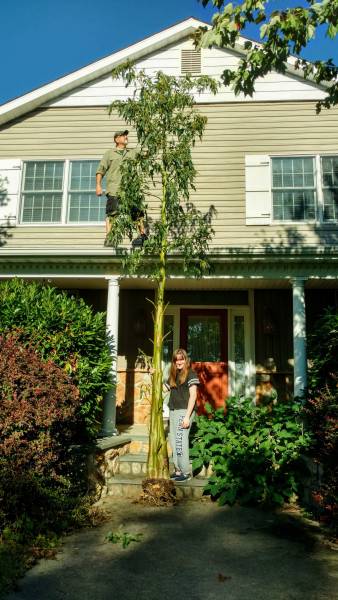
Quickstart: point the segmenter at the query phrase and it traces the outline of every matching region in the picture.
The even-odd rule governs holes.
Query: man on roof
[[[102,180],[105,175],[106,179],[106,195],[107,199],[106,206],[106,220],[105,224],[106,230],[106,236],[105,245],[109,245],[108,238],[113,225],[114,221],[118,216],[119,208],[119,193],[122,175],[121,172],[121,166],[124,160],[128,158],[134,158],[137,153],[137,148],[133,149],[128,149],[128,129],[115,132],[114,137],[115,147],[111,148],[105,152],[100,162],[96,172],[96,195],[100,197],[103,193],[102,184]],[[134,205],[131,210],[131,218],[136,223],[139,235],[132,243],[133,247],[141,247],[147,238],[144,222],[144,212]]]

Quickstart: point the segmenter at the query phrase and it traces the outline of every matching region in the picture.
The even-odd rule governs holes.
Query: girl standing
[[[169,405],[170,416],[169,417],[170,431],[169,435],[170,443],[173,453],[173,458],[175,470],[170,479],[177,481],[188,481],[191,477],[189,458],[189,434],[191,425],[193,418],[199,380],[197,375],[190,367],[190,361],[186,352],[184,349],[177,349],[173,354],[168,383],[165,384],[167,389],[170,390]]]

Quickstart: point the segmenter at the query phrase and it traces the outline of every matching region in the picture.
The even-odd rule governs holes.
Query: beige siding
[[[260,249],[264,247],[278,247],[316,245],[327,243],[338,245],[338,225],[313,225],[299,224],[271,226],[245,226],[245,177],[244,164],[245,154],[296,153],[338,153],[338,109],[331,109],[316,116],[314,102],[292,102],[260,103],[256,102],[219,105],[202,105],[201,110],[209,119],[202,143],[198,143],[193,152],[194,161],[198,172],[196,193],[192,195],[193,200],[205,211],[212,203],[218,212],[214,225],[216,234],[212,246],[219,248],[233,248]],[[111,144],[112,132],[124,125],[117,119],[109,116],[103,107],[81,108],[57,108],[43,109],[0,128],[0,158],[17,158],[25,160],[35,158],[100,158],[102,154]],[[11,236],[7,241],[7,247],[42,247],[47,248],[58,247],[95,248],[102,247],[103,235],[103,226],[39,226],[19,226],[11,230]],[[136,142],[135,136],[130,135],[131,147]]]

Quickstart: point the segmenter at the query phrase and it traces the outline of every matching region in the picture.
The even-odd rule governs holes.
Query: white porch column
[[[113,276],[108,278],[107,314],[106,324],[109,341],[110,352],[113,360],[111,375],[113,383],[113,387],[106,395],[104,401],[103,418],[102,429],[99,437],[108,437],[118,435],[116,427],[116,394],[117,372],[118,331],[119,303],[119,277]]]
[[[292,279],[293,307],[293,339],[294,361],[294,397],[302,396],[307,386],[307,364],[306,341],[306,327],[305,304],[305,294],[304,287],[305,279],[299,277]]]

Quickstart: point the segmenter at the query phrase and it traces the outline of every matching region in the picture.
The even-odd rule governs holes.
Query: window
[[[272,158],[272,182],[273,216],[273,220],[292,221],[306,221],[316,219],[316,190],[314,161],[314,157],[293,157],[291,158]]]
[[[21,223],[47,223],[51,224],[80,223],[98,223],[105,220],[105,196],[97,197],[95,193],[95,179],[98,160],[50,161],[28,161],[24,163],[21,203]]]
[[[338,218],[338,156],[322,156],[321,159],[322,181],[323,195],[323,217],[324,221],[336,221]]]
[[[309,221],[336,222],[338,218],[338,156],[320,156],[271,157],[272,169],[272,208],[274,221],[299,221],[304,222]]]
[[[103,221],[105,217],[105,197],[99,197],[95,195],[97,161],[72,161],[70,165],[69,187],[68,200],[68,222],[94,222]]]
[[[35,222],[46,223],[61,222],[64,163],[60,161],[34,161],[25,163],[24,172],[24,178],[22,200],[22,209],[21,220],[25,223],[33,223]]]

